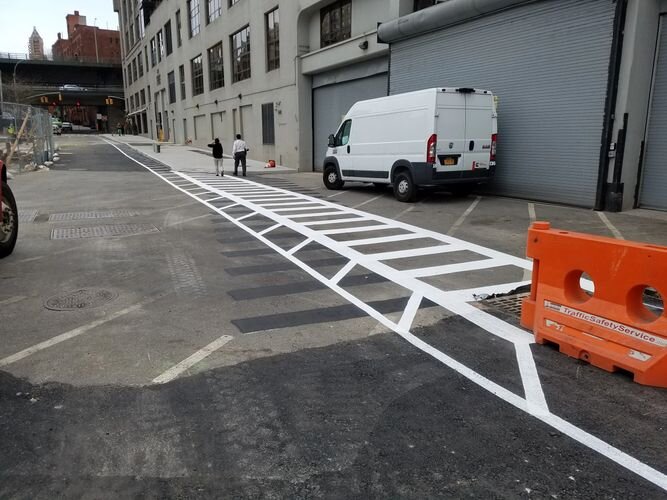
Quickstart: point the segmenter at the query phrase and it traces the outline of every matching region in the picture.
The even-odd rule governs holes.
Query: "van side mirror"
[[[332,148],[335,147],[335,138],[333,134],[330,134],[328,138],[328,147]]]

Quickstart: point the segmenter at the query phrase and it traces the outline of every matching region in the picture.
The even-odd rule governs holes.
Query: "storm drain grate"
[[[151,224],[119,224],[115,225],[89,226],[84,227],[64,228],[54,228],[51,232],[51,240],[68,239],[95,238],[100,237],[120,236],[142,234],[159,232],[158,228]]]
[[[520,316],[523,299],[529,296],[531,294],[529,293],[521,293],[492,298],[484,300],[483,303],[488,306],[516,316]]]
[[[49,217],[49,222],[58,222],[78,220],[124,217],[131,217],[139,215],[139,212],[123,209],[116,210],[96,211],[60,213],[51,214]]]
[[[18,218],[19,222],[26,222],[24,223],[32,222],[34,221],[38,214],[38,210],[19,210],[18,214]]]
[[[53,296],[46,300],[45,305],[47,309],[58,311],[73,310],[99,307],[114,300],[119,296],[116,292],[108,290],[95,288],[87,288]]]

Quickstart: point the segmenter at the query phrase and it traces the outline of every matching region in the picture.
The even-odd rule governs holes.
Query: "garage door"
[[[334,133],[341,122],[343,116],[356,101],[386,96],[387,92],[387,77],[386,73],[355,80],[343,82],[313,89],[313,147],[314,155],[313,162],[315,170],[321,171],[327,148],[329,134]]]
[[[499,96],[499,117],[498,168],[493,187],[500,194],[559,202],[591,207],[595,202],[609,63],[613,34],[613,23],[616,4],[610,0],[563,0],[535,2],[392,44],[390,67],[390,94],[438,86],[471,86],[491,90]]]
[[[665,160],[667,156],[667,23],[667,17],[661,15],[660,32],[654,74],[654,80],[650,111],[647,131],[645,156],[640,194],[640,205],[647,208],[653,208],[667,210],[667,164]]]

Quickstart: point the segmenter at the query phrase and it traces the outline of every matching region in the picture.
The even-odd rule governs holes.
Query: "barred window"
[[[132,68],[132,78],[135,82],[138,78],[137,73],[137,68],[136,59],[134,59],[131,64]]]
[[[208,57],[209,75],[210,91],[224,86],[223,48],[222,41],[214,46],[208,49]]]
[[[181,100],[187,99],[186,98],[186,91],[185,72],[184,65],[180,65],[179,68],[179,76],[180,86]]]
[[[155,38],[151,38],[150,42],[151,62],[151,67],[154,67],[157,63],[157,47],[156,40]]]
[[[192,89],[192,95],[195,96],[203,93],[204,91],[203,64],[202,57],[203,56],[199,55],[191,60],[191,67]]]
[[[212,22],[221,15],[222,4],[222,0],[206,0],[206,12],[207,24]]]
[[[175,75],[173,71],[168,73],[168,87],[169,99],[169,103],[172,104],[176,102],[176,92]]]
[[[189,34],[190,38],[191,38],[199,34],[200,30],[200,13],[199,0],[188,0],[187,5],[188,9],[189,21]]]
[[[141,52],[140,51],[136,59],[138,68],[139,77],[142,77],[144,73],[143,61]]]
[[[351,38],[351,0],[340,0],[320,10],[321,32],[321,47],[325,47],[332,44]]]
[[[233,82],[237,82],[251,77],[250,56],[250,29],[248,25],[231,36],[232,60],[232,70]]]
[[[181,13],[180,9],[178,10],[177,10],[175,15],[176,23],[177,47],[178,46],[179,48],[182,44],[182,30]]]
[[[164,41],[162,29],[157,32],[156,38],[157,40],[157,56],[158,62],[162,62],[161,61],[164,56],[165,49],[164,45]]]
[[[275,144],[275,136],[274,113],[274,103],[267,103],[262,105],[262,129],[263,145],[271,145]]]
[[[173,51],[172,33],[171,24],[171,20],[165,24],[164,29],[165,36],[166,52],[166,56],[170,55]]]
[[[279,9],[276,8],[265,15],[266,38],[267,66],[267,71],[271,71],[280,67],[279,38]]]
[[[140,101],[142,106],[144,106],[146,103],[146,96],[145,91],[146,90],[142,89],[140,91]]]

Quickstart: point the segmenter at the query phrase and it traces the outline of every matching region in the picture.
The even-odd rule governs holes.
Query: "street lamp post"
[[[96,19],[98,18],[94,18],[93,29],[94,27],[94,38],[95,44],[96,58],[96,62],[99,63],[99,58],[98,49],[97,38],[96,33],[97,35]]]
[[[27,59],[21,59],[14,65],[13,78],[13,83],[14,99],[18,104],[16,77],[17,66],[21,63],[25,61]]]

